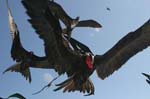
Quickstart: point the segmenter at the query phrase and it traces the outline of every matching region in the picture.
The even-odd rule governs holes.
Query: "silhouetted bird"
[[[34,55],[32,51],[30,52],[23,48],[20,40],[19,33],[19,29],[18,31],[17,27],[16,23],[15,23],[11,13],[11,11],[8,4],[8,1],[6,0],[7,2],[7,6],[8,14],[9,24],[11,32],[12,40],[11,55],[11,56],[13,59],[13,60],[17,62],[17,63],[13,65],[4,71],[4,73],[8,71],[13,71],[20,72],[25,78],[29,80],[30,83],[31,81],[31,76],[30,72],[29,67],[35,67],[35,68],[37,67],[46,68],[45,66],[49,65],[49,63],[46,57],[41,57]]]
[[[53,65],[49,63],[46,57],[40,57],[33,54],[33,52],[29,52],[25,49],[23,47],[21,43],[19,35],[19,31],[11,13],[11,11],[8,4],[8,1],[6,0],[7,2],[7,6],[8,14],[9,24],[11,32],[12,39],[13,43],[12,41],[11,55],[12,57],[17,63],[13,65],[6,69],[3,73],[8,72],[6,71],[11,71],[20,72],[25,78],[31,82],[31,76],[30,72],[29,67],[38,68],[43,68],[47,69],[54,68],[51,66]],[[73,38],[69,39],[71,40],[70,46],[71,44],[74,51],[75,50],[81,53],[80,51],[82,51],[82,54],[86,52],[91,52],[88,47],[87,47],[83,44]],[[77,48],[79,49],[76,49]]]
[[[91,20],[85,20],[79,21],[79,17],[77,17],[74,19],[69,16],[65,11],[62,6],[57,3],[53,1],[49,1],[49,5],[48,3],[49,7],[49,10],[51,10],[52,14],[56,17],[60,19],[66,26],[66,27],[67,28],[63,29],[63,33],[68,34],[69,38],[71,35],[71,31],[76,27],[87,27],[100,28],[102,27],[101,24],[100,24],[94,20],[89,19]]]
[[[106,9],[109,11],[111,11],[111,9],[107,7]]]
[[[53,64],[54,68],[59,75],[66,73],[68,77],[68,79],[58,85],[58,88],[55,89],[55,91],[59,90],[63,88],[64,92],[79,91],[85,93],[86,91],[89,95],[94,94],[94,86],[89,77],[93,73],[95,69],[96,70],[98,75],[101,79],[104,79],[110,75],[115,71],[117,70],[133,56],[137,53],[148,47],[150,44],[150,21],[146,22],[145,24],[135,31],[128,34],[124,37],[113,47],[108,51],[102,55],[93,55],[89,52],[85,53],[86,54],[77,53],[77,51],[67,49],[62,42],[66,42],[62,36],[62,30],[59,22],[49,9],[49,1],[47,0],[22,0],[23,4],[27,10],[27,14],[31,17],[30,21],[32,25],[40,37],[44,40],[45,46],[45,52],[49,62],[51,63],[53,60]]]
[[[150,83],[150,75],[145,73],[142,73],[144,76],[148,78],[147,80],[146,78],[146,81],[149,85]]]
[[[145,73],[142,73],[144,76],[148,78],[149,81],[150,79],[150,75]]]

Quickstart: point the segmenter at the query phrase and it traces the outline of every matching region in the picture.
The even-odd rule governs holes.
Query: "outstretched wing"
[[[29,21],[32,25],[36,32],[40,37],[40,38],[44,40],[45,49],[46,55],[48,59],[49,63],[53,65],[55,70],[60,74],[67,72],[67,74],[73,74],[72,69],[71,71],[72,67],[70,64],[69,66],[70,62],[68,59],[76,60],[77,59],[78,61],[78,58],[73,56],[73,58],[71,52],[69,51],[68,50],[63,43],[64,43],[64,41],[62,37],[62,32],[59,21],[52,13],[51,10],[49,10],[48,0],[22,0],[23,5],[24,5],[27,10],[27,14],[32,18]]]
[[[100,28],[103,26],[94,20],[82,20],[81,22],[80,20],[76,26],[77,27],[87,27]]]
[[[17,25],[14,20],[9,6],[8,1],[9,0],[6,0],[7,4],[8,15],[8,19],[11,33],[12,39],[13,43],[12,41],[11,55],[14,60],[18,62],[17,63],[11,66],[4,71],[4,73],[8,71],[12,71],[13,73],[13,71],[21,73],[26,79],[27,81],[28,79],[30,83],[31,81],[31,75],[30,70],[29,68],[21,69],[22,63],[25,60],[31,59],[32,63],[33,64],[29,64],[27,65],[32,65],[31,67],[40,68],[50,68],[50,67],[46,59],[48,58],[44,57],[40,57],[32,54],[32,55],[31,57],[31,53],[24,49],[22,46],[19,35],[19,31],[17,27]],[[28,66],[26,67],[30,67],[31,66]]]
[[[117,70],[133,56],[139,52],[146,48],[150,45],[150,20],[145,23],[145,24],[135,31],[128,34],[124,37],[113,47],[107,52],[103,55],[97,55],[95,56],[95,60],[96,70],[99,77],[103,79],[107,77],[112,74],[115,70]]]
[[[28,57],[29,53],[29,52],[25,50],[22,46],[21,41],[20,43],[19,33],[19,29],[18,31],[17,26],[15,22],[11,13],[11,11],[8,4],[8,0],[7,2],[7,6],[8,14],[9,24],[11,33],[13,44],[12,42],[11,53],[12,58],[18,62],[27,57]]]
[[[49,7],[53,14],[55,14],[66,26],[70,27],[73,20],[65,11],[62,6],[57,3],[53,1],[49,1]]]
[[[65,11],[62,6],[57,3],[53,1],[50,1],[49,3],[49,7],[54,14],[60,19],[62,20],[60,21],[64,21],[63,22],[67,27],[71,27],[71,25],[75,24],[76,27],[86,27],[101,28],[102,27],[101,24],[100,24],[94,20],[85,20],[79,21],[79,17],[76,17],[76,19],[71,18]],[[78,21],[74,23],[73,21]]]
[[[8,4],[8,0],[7,3],[8,17],[9,23],[12,39],[12,44],[11,51],[11,55],[14,61],[15,59],[18,63],[19,62],[28,58],[31,58],[31,52],[29,52],[25,49],[23,47],[20,40],[19,31],[17,27],[17,25],[14,20],[12,15],[11,12],[10,8]],[[40,57],[33,54],[32,55],[32,60],[38,61],[45,60],[46,60],[46,57]]]

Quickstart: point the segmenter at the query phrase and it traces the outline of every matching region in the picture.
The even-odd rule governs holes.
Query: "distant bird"
[[[106,9],[109,11],[111,11],[111,9],[107,7]]]
[[[145,73],[142,73],[144,76],[148,78],[149,81],[150,79],[150,75]]]
[[[150,83],[150,75],[145,73],[142,73],[144,76],[148,78],[147,80],[146,78],[146,81],[149,85]]]
[[[108,51],[102,55],[92,55],[92,53],[88,52],[84,54],[81,54],[76,51],[67,49],[67,48],[64,44],[65,40],[62,35],[62,29],[58,20],[52,13],[49,9],[49,1],[47,0],[22,0],[22,2],[25,7],[27,11],[27,14],[31,17],[30,21],[33,27],[44,42],[45,44],[45,52],[49,62],[51,63],[53,60],[53,64],[54,68],[59,75],[66,73],[68,77],[68,79],[61,83],[57,85],[58,87],[53,91],[61,90],[59,89],[64,89],[64,92],[68,91],[69,92],[79,91],[85,93],[86,91],[89,95],[94,94],[94,86],[92,82],[89,77],[96,69],[98,76],[102,79],[104,79],[110,75],[115,71],[117,70],[133,56],[139,52],[146,48],[150,45],[150,21],[146,22],[145,24],[135,31],[129,33],[124,37],[113,47]]]

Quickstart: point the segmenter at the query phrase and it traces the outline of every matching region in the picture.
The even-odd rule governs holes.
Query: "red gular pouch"
[[[92,54],[87,53],[86,56],[86,63],[89,69],[92,70],[93,68],[93,59],[91,55]]]

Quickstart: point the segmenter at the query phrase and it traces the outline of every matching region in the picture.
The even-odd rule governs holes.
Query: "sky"
[[[8,20],[6,7],[5,0],[1,0],[0,3],[0,65],[0,97],[6,97],[11,94],[18,92],[25,96],[28,99],[63,99],[98,99],[150,99],[150,86],[146,83],[145,78],[141,73],[143,72],[150,73],[150,49],[148,48],[133,57],[117,71],[110,76],[104,80],[99,79],[95,71],[90,77],[95,85],[95,94],[86,98],[83,94],[78,92],[70,93],[63,93],[62,90],[56,92],[52,90],[56,88],[54,84],[61,82],[66,79],[66,75],[62,75],[51,87],[46,89],[42,92],[36,95],[31,94],[39,90],[49,82],[53,78],[57,76],[57,74],[54,70],[36,69],[31,69],[32,80],[31,84],[27,81],[18,73],[13,72],[9,72],[5,74],[1,74],[4,70],[15,63],[12,59],[10,54],[11,44],[12,44],[10,32],[8,24]],[[99,22],[103,26],[101,29],[83,28],[76,28],[73,32],[73,37],[85,44],[92,50],[94,54],[103,54],[106,52],[118,42],[118,40],[125,36],[128,33],[135,30],[146,22],[150,17],[150,0],[85,0],[67,0],[54,0],[63,6],[63,7],[73,19],[79,15],[81,20],[88,19],[93,19]],[[40,39],[27,21],[29,18],[26,14],[23,6],[19,0],[11,0],[9,1],[12,13],[17,24],[20,32],[21,40],[23,47],[30,51],[34,51],[34,53],[40,56],[46,55],[44,53],[43,41]],[[109,11],[106,9],[108,8],[112,9]]]

